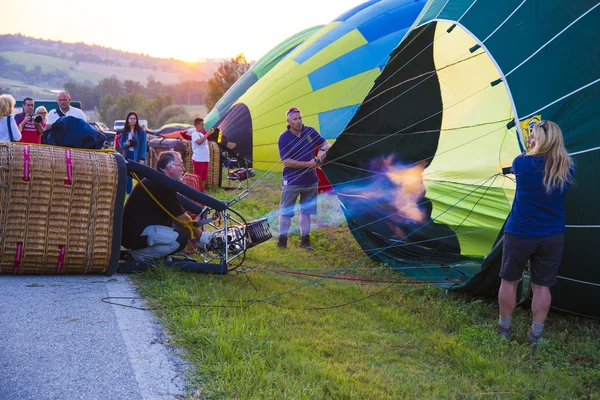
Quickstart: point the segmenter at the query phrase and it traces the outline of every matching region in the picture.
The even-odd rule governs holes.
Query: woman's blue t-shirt
[[[512,170],[516,177],[516,194],[512,209],[505,228],[505,232],[527,239],[536,239],[561,233],[565,231],[564,202],[568,187],[561,191],[557,190],[548,195],[543,184],[543,175],[545,164],[545,157],[541,155],[520,155],[513,160]]]

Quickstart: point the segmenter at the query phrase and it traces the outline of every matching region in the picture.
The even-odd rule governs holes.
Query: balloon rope
[[[331,161],[326,161],[323,165],[339,160],[349,155],[365,149],[393,136],[401,133],[435,116],[444,112],[478,94],[492,87],[491,85],[487,85],[455,103],[440,110],[407,127],[385,136],[382,138],[352,151]],[[403,92],[356,122],[348,126],[345,130],[347,130],[358,123],[389,105],[393,102],[397,100],[405,94],[434,75],[429,76],[411,88]],[[274,163],[272,167],[266,172],[271,173],[274,168],[279,165],[280,161]],[[465,144],[468,144],[488,134],[486,134]],[[450,64],[455,64],[456,61],[463,56],[460,56]],[[506,129],[504,126],[489,133],[492,133],[500,129]],[[435,71],[438,71],[448,66],[444,66]],[[418,161],[414,164],[427,160],[427,159]],[[267,174],[263,175],[264,180],[268,174]],[[310,144],[304,144],[305,147]],[[301,150],[305,150],[304,146]],[[453,149],[455,149],[462,146],[459,146]]]
[[[429,130],[404,133],[400,133],[400,131],[384,136],[382,140],[387,139],[389,135],[394,135],[398,136],[409,135],[447,131],[458,130],[475,127],[512,121],[512,117],[507,119],[467,126],[434,130]],[[345,168],[371,173],[373,175],[344,182],[343,184],[353,183],[373,178],[379,175],[386,174],[388,171],[374,171],[356,166],[344,164],[337,162],[341,157],[327,162],[323,165],[332,163]],[[471,141],[438,154],[438,156],[449,152],[471,143],[476,140],[480,139],[482,137],[478,137]],[[435,156],[431,156],[415,162],[405,168],[409,168],[429,160]],[[484,135],[486,136],[504,128],[503,127],[495,129],[495,130]],[[369,145],[362,147],[365,148],[369,146]]]
[[[307,287],[314,285],[324,280],[351,269],[356,266],[366,261],[388,249],[394,246],[394,242],[378,251],[355,262],[346,267],[333,272],[323,277],[307,283],[300,285],[295,288],[260,299],[252,301],[255,302],[265,302],[281,296],[295,292]],[[468,193],[443,212],[423,225],[404,236],[400,241],[403,241],[422,229],[432,223],[469,196],[475,191],[479,189],[482,185],[480,185]]]

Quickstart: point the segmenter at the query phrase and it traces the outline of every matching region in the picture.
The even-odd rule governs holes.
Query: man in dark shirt
[[[164,257],[181,250],[187,245],[189,237],[188,231],[181,224],[192,220],[190,216],[184,212],[175,192],[168,191],[150,179],[145,178],[141,181],[147,189],[166,210],[179,221],[174,221],[148,194],[141,184],[136,185],[127,200],[124,208],[122,245],[126,248],[131,250],[131,255],[134,260],[144,262]],[[171,151],[161,153],[157,163],[157,170],[174,179],[181,181],[185,170],[182,158],[179,153]],[[194,233],[195,237],[200,237],[201,231],[195,228]]]
[[[311,215],[318,213],[316,208],[318,185],[318,180],[315,170],[325,158],[326,151],[330,148],[330,144],[312,127],[303,125],[301,111],[297,108],[290,108],[285,115],[288,123],[287,130],[280,135],[278,143],[280,156],[284,167],[283,171],[282,194],[280,205],[279,230],[278,247],[283,248],[287,247],[287,237],[297,198],[300,197],[300,214],[299,221],[301,237],[301,247],[308,250],[313,250],[310,244],[310,234]],[[315,147],[319,147],[317,158],[314,158]]]

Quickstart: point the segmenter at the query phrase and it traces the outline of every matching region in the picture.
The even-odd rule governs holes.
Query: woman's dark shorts
[[[549,287],[555,285],[557,281],[557,274],[562,258],[564,243],[564,233],[562,233],[538,239],[525,239],[505,232],[504,236],[502,264],[499,276],[506,281],[515,281],[520,280],[527,262],[530,261],[530,266],[531,282],[540,286],[545,286]]]

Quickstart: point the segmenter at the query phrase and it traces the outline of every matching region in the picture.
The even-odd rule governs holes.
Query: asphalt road
[[[116,297],[137,298],[136,288],[131,285],[127,276],[117,275],[111,277],[78,275],[80,276],[0,276],[0,400],[43,400],[47,399],[68,400],[81,399],[92,400],[181,399],[188,390],[185,381],[186,366],[176,354],[175,350],[167,345],[168,337],[150,312],[104,303],[102,298],[112,297],[111,301],[144,308],[142,300],[116,299]]]

